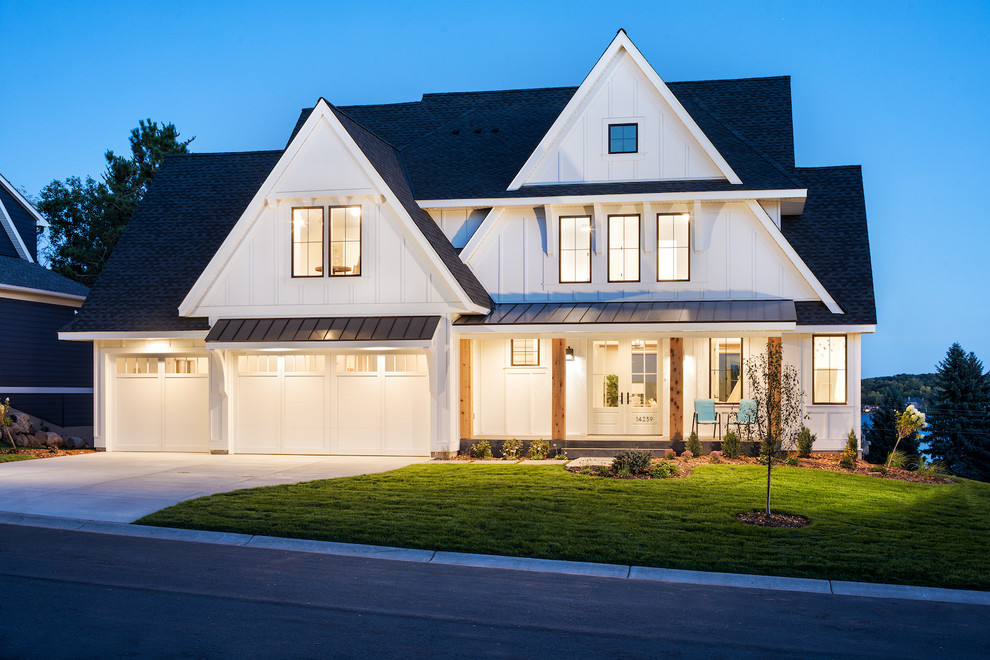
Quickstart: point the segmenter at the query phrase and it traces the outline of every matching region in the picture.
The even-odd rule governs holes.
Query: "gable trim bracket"
[[[624,31],[620,30],[587,76],[509,185],[507,190],[516,190],[523,186],[558,141],[566,128],[585,105],[592,90],[606,73],[621,51],[625,51],[665,101],[723,175],[731,184],[742,185],[742,181],[666,85]]]
[[[845,313],[815,275],[786,239],[780,230],[760,203],[755,200],[747,200],[746,204],[785,254],[794,267],[798,270],[833,315]]]

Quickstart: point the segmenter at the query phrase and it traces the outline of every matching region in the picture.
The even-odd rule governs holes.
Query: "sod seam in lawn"
[[[663,480],[614,480],[574,474],[559,466],[423,464],[379,474],[234,491],[183,502],[136,521],[141,524],[415,548],[702,570],[990,590],[990,563],[986,549],[990,541],[990,485],[964,480],[948,485],[920,484],[840,473],[783,467],[773,469],[773,510],[807,516],[812,524],[799,530],[748,526],[731,518],[736,513],[762,509],[766,476],[761,466],[698,466],[687,478]]]

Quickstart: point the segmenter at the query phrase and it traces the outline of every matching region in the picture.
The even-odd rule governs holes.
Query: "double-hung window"
[[[742,338],[711,338],[710,343],[710,397],[720,403],[737,403],[741,400],[742,390]]]
[[[813,339],[813,370],[814,374],[813,395],[813,404],[846,404],[847,348],[846,344],[847,338],[843,335],[835,336],[831,335],[821,336],[815,335]]]
[[[637,282],[640,278],[640,215],[609,215],[608,220],[608,264],[609,282]]]
[[[361,274],[361,207],[356,206],[330,207],[301,207],[292,209],[292,277],[356,276]],[[330,221],[328,225],[325,220],[328,211]],[[329,260],[329,269],[325,266]]]
[[[582,283],[591,281],[591,216],[568,217],[559,217],[559,249],[560,267],[559,278],[561,283]]]
[[[690,276],[690,244],[689,235],[690,215],[685,214],[658,214],[657,234],[658,238],[657,251],[657,281],[688,281]]]

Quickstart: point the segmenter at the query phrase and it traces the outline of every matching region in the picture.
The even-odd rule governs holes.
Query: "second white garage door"
[[[236,416],[236,451],[248,453],[293,453],[375,455],[429,455],[430,403],[426,356],[419,354],[287,355],[253,354],[239,356],[237,361]]]

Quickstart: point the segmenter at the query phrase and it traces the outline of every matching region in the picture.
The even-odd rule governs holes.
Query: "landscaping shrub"
[[[785,462],[787,465],[792,466],[800,466],[800,460],[796,457],[788,457]]]
[[[652,478],[661,479],[668,478],[677,474],[680,472],[680,467],[664,459],[654,465],[651,474]]]
[[[490,444],[488,440],[481,440],[471,446],[470,450],[470,454],[472,458],[487,460],[492,458],[493,456]]]
[[[858,440],[855,434],[855,430],[851,430],[847,438],[847,447],[855,454],[858,450]]]
[[[856,452],[848,446],[840,454],[839,466],[846,469],[855,469],[856,465]]]
[[[888,455],[887,464],[890,468],[906,469],[908,465],[908,457],[904,452],[898,451],[893,451]]]
[[[945,476],[944,466],[939,461],[928,461],[923,455],[919,455],[910,463],[917,474],[928,477],[936,477]]]
[[[882,466],[877,466],[869,468],[871,469],[868,470],[871,472],[881,473],[880,474],[884,475],[888,472],[887,471],[886,467]]]
[[[523,441],[513,438],[508,440],[504,441],[501,451],[503,458],[513,460],[518,459],[521,454],[523,446]]]
[[[709,455],[710,462],[715,463],[720,463],[722,455],[723,455],[721,451],[712,451]]]
[[[613,459],[612,469],[621,474],[625,470],[632,474],[642,474],[649,471],[653,453],[648,450],[626,450],[618,453]]]
[[[796,439],[798,457],[803,458],[810,458],[813,445],[817,438],[806,426],[802,425]]]
[[[692,458],[696,455],[694,453],[688,450],[682,453],[681,456],[682,459],[687,460]]]
[[[671,459],[676,457],[676,452],[671,448],[666,448],[664,458],[667,459]]]
[[[606,477],[611,474],[611,470],[608,466],[600,465],[595,467],[598,476]]]
[[[692,432],[687,441],[687,450],[691,452],[695,456],[700,456],[703,452],[701,442],[696,432]]]
[[[529,452],[529,457],[534,460],[541,460],[545,459],[550,450],[550,440],[542,439],[532,441]]]
[[[740,438],[735,432],[730,431],[722,438],[722,451],[724,455],[730,458],[737,458],[740,453]]]
[[[554,458],[556,459],[554,460],[568,460],[568,458],[564,449],[559,449],[558,452]]]

